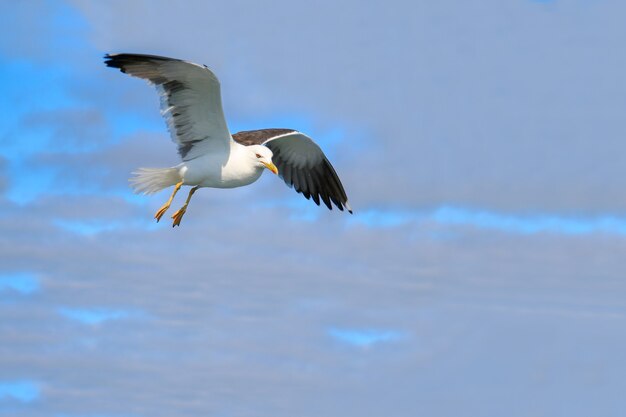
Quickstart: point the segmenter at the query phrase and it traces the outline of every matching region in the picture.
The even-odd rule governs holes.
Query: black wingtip
[[[104,63],[109,67],[120,69],[124,73],[126,65],[144,62],[151,60],[153,61],[158,60],[167,60],[168,58],[150,55],[141,54],[125,53],[118,53],[110,54],[108,53],[104,55]]]
[[[108,54],[108,53],[104,55],[104,62],[107,67],[115,68],[120,69],[120,71],[124,72],[124,60],[119,57],[125,54]]]
[[[164,56],[147,54],[131,53],[116,53],[110,54],[108,53],[104,55],[105,63],[110,62],[114,64],[118,62],[131,63],[138,63],[152,61],[158,61],[162,62],[169,61],[176,61],[181,62],[181,59],[172,58]]]

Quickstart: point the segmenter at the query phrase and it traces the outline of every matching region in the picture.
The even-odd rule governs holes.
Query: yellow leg
[[[172,219],[174,219],[174,221],[172,227],[179,226],[183,216],[185,213],[188,205],[192,196],[199,187],[200,186],[194,186],[190,191],[186,200],[185,204],[177,211],[172,215]]]
[[[161,218],[164,214],[169,208],[175,196],[180,189],[183,184],[183,180],[175,185],[173,192],[168,200],[155,214],[154,218],[159,222]]]

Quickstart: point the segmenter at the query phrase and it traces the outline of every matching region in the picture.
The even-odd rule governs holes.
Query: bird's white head
[[[265,146],[259,145],[252,145],[247,147],[250,151],[251,156],[255,162],[258,166],[266,168],[275,174],[278,174],[278,170],[272,161],[273,154],[271,150]]]

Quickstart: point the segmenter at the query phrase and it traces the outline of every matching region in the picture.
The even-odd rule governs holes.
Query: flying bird
[[[340,210],[352,211],[342,184],[333,167],[319,146],[305,134],[293,129],[278,128],[244,131],[231,135],[223,113],[219,80],[207,66],[172,58],[140,54],[105,54],[105,64],[132,76],[144,79],[156,87],[160,97],[161,114],[165,118],[172,140],[176,143],[182,162],[174,167],[162,168],[139,168],[130,180],[132,186],[137,193],[152,194],[168,187],[174,187],[170,197],[154,216],[158,222],[169,208],[175,196],[182,186],[192,186],[183,206],[172,215],[173,227],[179,225],[195,192],[201,187],[220,188],[233,188],[248,185],[259,179],[265,168],[281,177],[287,185],[319,205],[321,200],[332,211],[332,203]]]

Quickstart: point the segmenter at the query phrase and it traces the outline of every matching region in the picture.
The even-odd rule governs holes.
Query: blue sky
[[[39,281],[35,275],[27,273],[12,273],[0,275],[0,291],[5,291],[12,290],[24,294],[30,294],[39,290]]]
[[[245,416],[559,416],[622,416],[626,309],[623,253],[626,247],[626,180],[623,112],[626,107],[624,5],[616,1],[399,1],[372,6],[356,2],[188,2],[173,10],[168,2],[101,2],[53,0],[38,4],[4,3],[0,10],[8,18],[0,42],[0,298],[0,416],[110,417]],[[101,59],[108,52],[135,52],[167,55],[207,64],[220,76],[225,113],[231,131],[286,126],[306,132],[322,146],[342,178],[355,215],[319,208],[268,174],[252,186],[234,190],[201,190],[195,195],[180,229],[151,219],[168,195],[134,196],[127,185],[128,174],[137,167],[171,166],[179,162],[159,114],[156,93],[142,82],[106,68]]]
[[[39,396],[39,389],[36,384],[30,381],[11,381],[9,382],[4,382],[0,383],[0,397],[4,400],[16,400],[24,403],[28,403],[36,400]]]

